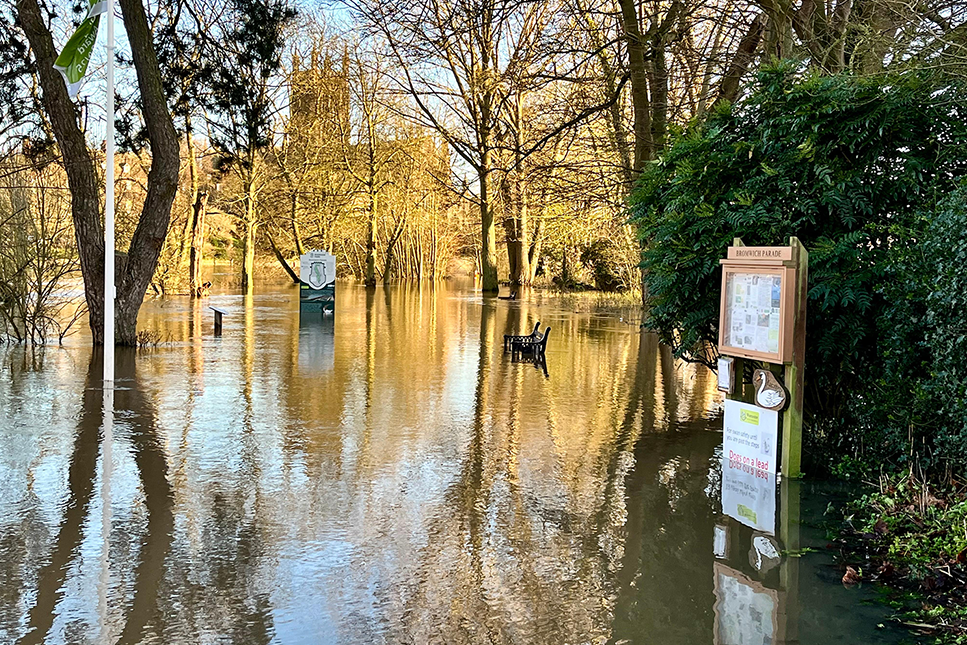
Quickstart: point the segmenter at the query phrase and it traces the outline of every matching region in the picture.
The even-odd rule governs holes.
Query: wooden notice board
[[[797,271],[794,247],[729,247],[728,259],[720,260],[723,269],[719,329],[719,352],[724,355],[782,364],[792,361],[796,297]]]

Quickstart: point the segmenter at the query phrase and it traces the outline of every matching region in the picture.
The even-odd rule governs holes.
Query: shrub
[[[877,358],[881,368],[864,398],[852,400],[852,414],[872,447],[872,456],[906,463],[912,459],[919,465],[935,471],[964,471],[967,466],[967,272],[967,185],[962,185],[917,219],[918,228],[910,234],[919,238],[919,243],[908,246],[886,270],[890,279],[883,284],[886,306],[878,322],[880,337]]]
[[[889,334],[883,323],[896,307],[894,289],[905,274],[901,260],[916,253],[937,202],[967,174],[967,96],[964,86],[923,73],[873,78],[797,76],[788,64],[761,73],[755,92],[735,106],[725,106],[676,137],[665,156],[643,175],[633,197],[632,214],[644,243],[643,262],[650,305],[647,322],[683,359],[710,361],[704,350],[717,339],[720,273],[718,261],[736,236],[749,245],[778,245],[796,235],[810,252],[806,371],[806,411],[812,442],[830,453],[858,455],[870,446],[843,430],[856,425],[855,407],[879,397],[869,384],[886,370],[910,371],[929,359],[928,346],[940,337],[916,340],[908,329]],[[927,315],[920,283],[907,286],[908,299],[903,305]],[[880,347],[888,336],[891,343],[914,342]]]

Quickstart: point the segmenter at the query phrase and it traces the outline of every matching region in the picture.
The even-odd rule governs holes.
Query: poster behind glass
[[[736,348],[768,354],[778,354],[780,346],[780,305],[782,298],[782,276],[778,274],[746,273],[728,273],[726,280],[726,290],[725,345]]]

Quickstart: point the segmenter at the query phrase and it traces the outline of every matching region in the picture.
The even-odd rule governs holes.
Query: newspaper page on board
[[[779,352],[780,330],[780,305],[782,297],[782,276],[770,274],[734,273],[728,276],[726,287],[726,328],[725,345],[732,347],[764,353],[774,354]]]

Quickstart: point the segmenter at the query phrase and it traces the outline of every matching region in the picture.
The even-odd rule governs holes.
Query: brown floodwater
[[[576,302],[538,293],[518,301],[486,300],[467,286],[447,284],[372,289],[339,284],[335,316],[300,315],[297,289],[267,286],[250,298],[220,293],[201,303],[178,298],[147,300],[139,324],[162,342],[139,351],[118,351],[112,420],[106,426],[99,360],[81,333],[61,348],[0,347],[0,643],[456,643],[725,643],[884,643],[900,639],[867,589],[844,589],[824,549],[823,515],[832,493],[809,483],[781,483],[773,530],[756,530],[722,514],[721,400],[710,372],[678,361],[635,323]],[[551,327],[545,366],[516,362],[503,352],[502,335],[530,332],[537,320]],[[228,310],[222,337],[214,337],[209,303]],[[763,499],[776,501],[775,481],[762,480],[765,490]]]

